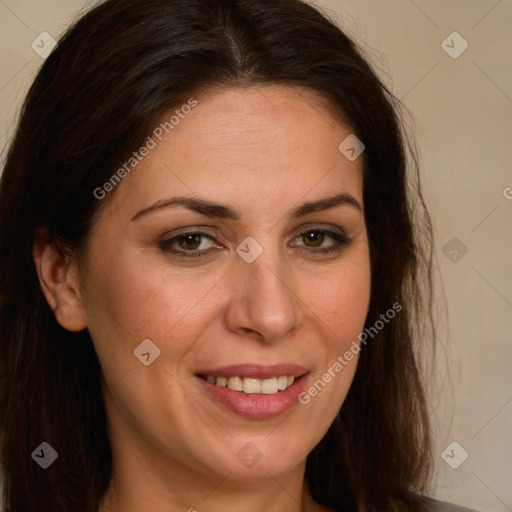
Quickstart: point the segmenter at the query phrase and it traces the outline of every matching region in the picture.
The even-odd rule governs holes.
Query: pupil
[[[193,250],[198,248],[201,242],[201,235],[197,234],[188,234],[183,236],[179,242],[179,245],[184,249]]]
[[[303,235],[303,240],[306,245],[315,247],[321,245],[324,239],[324,235],[322,233],[316,232],[308,232]]]

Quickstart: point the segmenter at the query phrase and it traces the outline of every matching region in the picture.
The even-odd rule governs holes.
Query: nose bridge
[[[283,256],[277,247],[266,246],[255,260],[249,263],[241,258],[237,263],[237,268],[235,274],[238,308],[234,316],[236,328],[258,332],[265,339],[270,340],[285,336],[291,330],[296,326],[298,319],[298,311],[295,294],[293,292],[292,274],[286,266]]]

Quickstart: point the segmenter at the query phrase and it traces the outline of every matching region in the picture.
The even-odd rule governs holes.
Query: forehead
[[[181,116],[174,116],[172,129],[160,139],[151,134],[154,146],[129,174],[118,188],[113,203],[132,209],[139,208],[168,194],[198,195],[219,201],[237,202],[246,204],[272,202],[279,196],[283,202],[294,202],[309,195],[348,191],[362,199],[362,182],[361,159],[350,161],[337,148],[351,133],[350,128],[337,120],[328,104],[322,97],[308,90],[283,86],[266,86],[214,89],[196,97],[197,107],[181,110],[179,106],[164,115],[161,121],[162,127],[178,110]]]

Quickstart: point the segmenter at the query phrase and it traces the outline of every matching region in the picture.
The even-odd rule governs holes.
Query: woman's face
[[[198,102],[161,141],[153,134],[155,145],[115,189],[96,220],[80,271],[81,309],[99,357],[104,376],[104,395],[115,465],[159,472],[215,476],[231,474],[232,480],[284,475],[303,466],[306,456],[322,438],[345,399],[357,365],[357,356],[339,367],[334,364],[352,347],[364,325],[370,294],[369,252],[363,212],[362,159],[348,160],[337,147],[352,131],[335,120],[314,93],[283,86],[216,89],[196,98]]]

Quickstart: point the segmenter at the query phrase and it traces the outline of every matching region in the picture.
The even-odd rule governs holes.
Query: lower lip
[[[232,390],[226,387],[221,387],[210,383],[200,377],[196,377],[204,388],[210,395],[215,400],[233,412],[241,416],[251,418],[270,418],[278,416],[288,411],[298,403],[298,398],[304,387],[307,375],[303,375],[295,380],[293,384],[285,390],[270,395],[260,394],[247,394]]]

